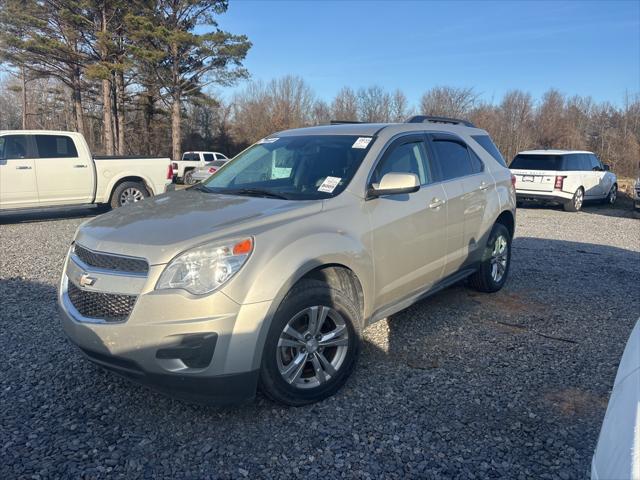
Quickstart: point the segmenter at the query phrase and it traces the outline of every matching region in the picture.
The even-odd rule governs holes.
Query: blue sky
[[[254,44],[245,63],[254,79],[267,80],[287,74],[299,75],[309,83],[319,97],[329,101],[344,84],[355,88],[377,84],[388,90],[403,89],[411,104],[416,104],[424,91],[436,85],[472,87],[486,100],[498,101],[506,91],[516,88],[528,91],[537,98],[551,86],[567,94],[591,95],[596,100],[620,103],[625,91],[640,92],[640,1],[570,1],[566,2],[466,1],[435,2],[421,1],[336,1],[322,0],[278,1],[230,0],[229,10],[219,18],[220,28],[235,33],[245,33]],[[230,95],[237,87],[218,90],[225,96]]]

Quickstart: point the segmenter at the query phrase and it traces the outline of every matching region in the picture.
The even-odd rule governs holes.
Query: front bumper
[[[68,256],[59,288],[58,303],[64,331],[71,341],[78,346],[89,360],[126,377],[180,398],[209,403],[235,403],[250,400],[255,395],[261,352],[262,327],[267,316],[271,302],[265,302],[243,305],[237,303],[219,291],[207,296],[194,296],[180,290],[155,291],[154,287],[164,265],[150,266],[147,278],[120,272],[116,274],[93,268],[74,257]],[[69,296],[69,283],[82,291],[126,295],[136,294],[137,298],[127,318],[118,322],[85,317],[76,309]],[[98,280],[92,285],[80,286],[80,279],[85,273]]]

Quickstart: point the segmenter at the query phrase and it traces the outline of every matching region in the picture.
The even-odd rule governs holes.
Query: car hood
[[[119,208],[90,220],[80,227],[76,236],[76,241],[87,248],[98,251],[146,258],[152,265],[166,263],[182,251],[208,241],[222,240],[238,236],[255,235],[267,229],[271,229],[300,217],[314,214],[322,210],[322,201],[291,201],[268,198],[207,193],[196,188],[169,193]]]

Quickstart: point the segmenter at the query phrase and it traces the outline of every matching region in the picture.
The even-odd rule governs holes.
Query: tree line
[[[442,86],[427,89],[417,105],[411,105],[402,90],[389,91],[377,85],[354,88],[345,85],[332,99],[320,99],[306,80],[290,74],[268,81],[249,81],[235,95],[226,98],[216,94],[215,86],[229,86],[249,77],[242,64],[251,45],[246,36],[221,31],[216,20],[227,8],[227,0],[38,0],[0,0],[0,57],[7,72],[0,82],[0,129],[33,128],[78,130],[84,134],[95,153],[165,155],[178,158],[184,150],[219,150],[231,156],[275,130],[325,124],[333,120],[353,120],[369,122],[400,122],[417,113],[465,118],[489,132],[508,162],[520,150],[539,148],[584,149],[594,151],[620,175],[636,176],[640,157],[640,92],[624,93],[619,104],[596,101],[590,97],[566,95],[552,88],[538,98],[522,90],[510,90],[500,99],[488,102],[473,88]]]

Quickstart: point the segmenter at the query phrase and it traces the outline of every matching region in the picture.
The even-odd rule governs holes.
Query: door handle
[[[30,170],[33,168],[30,166],[16,166],[16,169],[19,170]]]
[[[77,164],[72,167],[76,168],[85,168],[88,166],[85,164]]]
[[[483,181],[482,181],[477,189],[483,191],[488,189],[490,186],[489,184]]]
[[[430,204],[429,203],[429,208],[434,209],[436,209],[444,205],[446,202],[447,201],[443,200],[437,198],[433,198]]]

